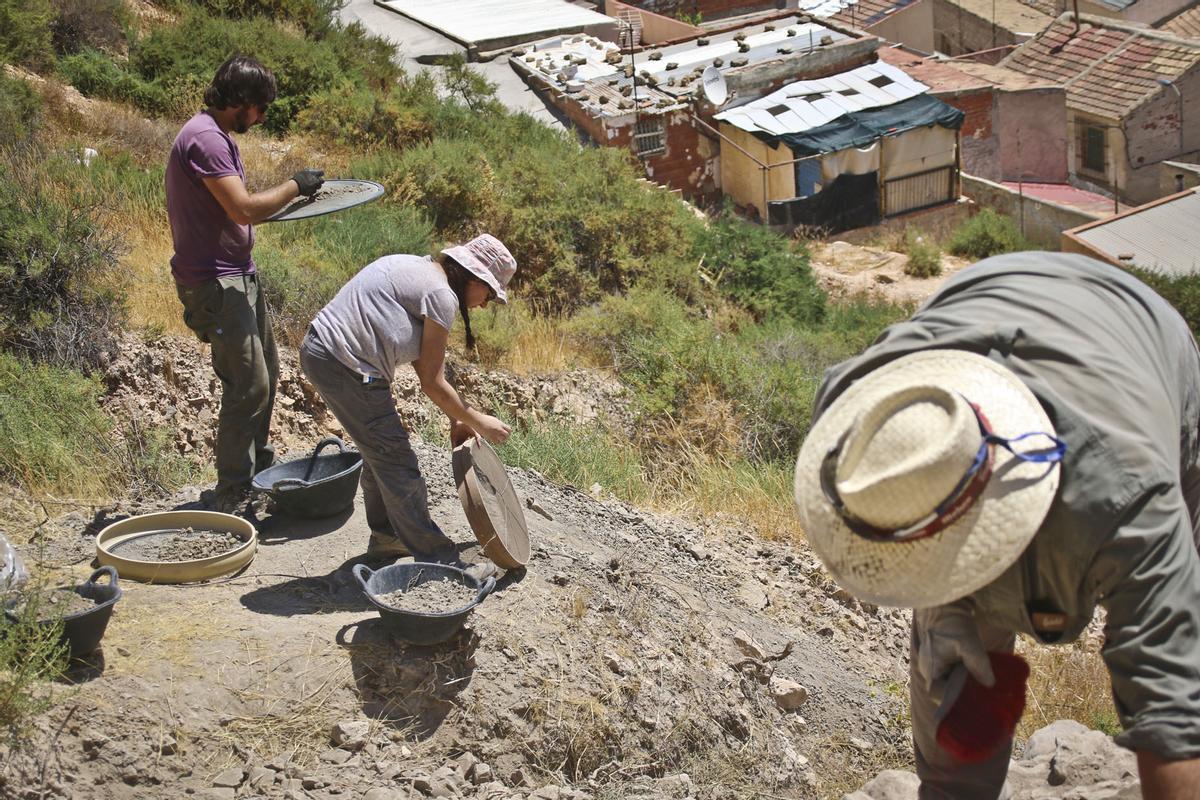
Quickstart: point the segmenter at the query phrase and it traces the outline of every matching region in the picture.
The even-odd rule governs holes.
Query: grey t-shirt
[[[977,614],[991,624],[1046,641],[1070,642],[1079,636],[1099,603],[1108,611],[1103,656],[1110,671],[1117,710],[1126,729],[1117,742],[1174,759],[1200,757],[1200,565],[1194,521],[1200,509],[1200,357],[1188,328],[1168,303],[1121,269],[1080,256],[1045,253],[1021,253],[987,259],[953,277],[908,321],[892,326],[865,353],[828,371],[815,408],[820,413],[855,380],[887,362],[916,351],[939,348],[963,349],[989,357],[1016,373],[1040,401],[1067,447],[1058,495],[1038,533],[1016,563],[999,578],[970,597]],[[1033,629],[1031,612],[1066,614],[1066,629],[1051,638]]]
[[[440,266],[427,257],[408,255],[389,255],[372,262],[341,288],[337,294],[315,317],[311,325],[323,345],[339,361],[354,371],[390,382],[398,365],[414,361],[419,357],[424,322],[426,318],[450,331],[458,308],[458,301]]]

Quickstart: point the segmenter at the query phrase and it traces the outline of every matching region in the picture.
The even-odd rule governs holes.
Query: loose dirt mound
[[[859,296],[876,297],[891,303],[917,305],[933,294],[947,278],[969,265],[971,261],[949,255],[942,255],[942,275],[930,278],[915,278],[903,272],[908,260],[907,255],[879,248],[862,246],[840,241],[817,243],[812,248],[811,265],[820,285],[834,298],[847,298]]]
[[[900,692],[908,623],[903,613],[860,606],[827,580],[812,555],[756,540],[742,531],[660,517],[546,482],[534,472],[512,471],[515,489],[547,512],[530,516],[533,551],[529,571],[509,576],[473,614],[467,631],[445,645],[423,649],[392,640],[350,574],[351,559],[363,552],[369,535],[359,504],[352,515],[316,522],[270,517],[260,522],[260,552],[246,573],[231,580],[191,588],[127,583],[104,643],[103,655],[22,746],[0,754],[4,797],[178,797],[189,791],[205,797],[498,797],[835,796],[856,786],[883,767],[908,762]],[[433,516],[457,542],[473,543],[452,484],[448,453],[419,444],[418,452],[429,483]],[[93,544],[78,521],[62,551],[90,560]],[[108,516],[160,509],[174,503],[123,507]]]

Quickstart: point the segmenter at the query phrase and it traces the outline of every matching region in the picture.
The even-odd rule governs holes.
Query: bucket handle
[[[496,580],[494,576],[489,576],[483,583],[475,599],[475,605],[480,603],[496,588]]]
[[[357,564],[352,567],[352,573],[359,583],[364,593],[370,596],[371,592],[369,591],[367,583],[375,572],[364,564]]]
[[[341,439],[335,436],[330,436],[323,439],[318,443],[309,459],[309,462],[304,476],[305,486],[311,476],[320,452],[327,446],[333,444],[337,445],[340,453],[346,452],[346,445]]]
[[[96,581],[105,575],[109,575],[110,583],[114,588],[118,587],[118,573],[115,567],[110,565],[106,565],[95,570],[80,588],[96,586]]]

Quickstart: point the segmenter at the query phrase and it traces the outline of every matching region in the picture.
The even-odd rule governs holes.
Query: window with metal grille
[[[665,138],[665,129],[664,120],[660,117],[655,116],[639,119],[635,127],[634,144],[635,151],[640,157],[662,153],[666,151]]]
[[[1080,141],[1080,162],[1083,169],[1100,173],[1106,172],[1105,142],[1105,131],[1102,127],[1090,126],[1084,126],[1081,132]]]

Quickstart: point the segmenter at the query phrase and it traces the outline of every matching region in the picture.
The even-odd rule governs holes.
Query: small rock
[[[711,554],[701,546],[694,544],[690,544],[686,546],[686,551],[694,558],[699,561],[704,561],[711,558]]]
[[[381,787],[376,787],[369,790],[363,795],[362,800],[401,800],[404,796],[399,792],[392,789]]]
[[[885,770],[857,791],[845,796],[844,800],[916,800],[920,783],[915,773],[898,770]]]
[[[589,493],[592,497],[596,499],[600,499],[602,495],[603,491],[603,487],[598,483],[593,483],[589,489]]]
[[[306,776],[301,779],[302,788],[307,789],[317,789],[322,788],[326,785],[323,779],[313,776]]]
[[[236,796],[236,792],[234,788],[226,787],[213,787],[201,791],[195,795],[203,800],[234,800]]]
[[[117,646],[116,649],[117,654],[122,657],[130,657],[131,653],[128,649],[122,646]]]
[[[751,658],[761,661],[765,659],[766,653],[762,646],[747,633],[742,630],[737,630],[734,635],[734,641],[743,654]]]
[[[779,707],[786,711],[793,711],[799,708],[807,701],[809,694],[805,687],[791,680],[775,676],[770,679],[769,686],[770,693]]]
[[[547,519],[552,521],[555,518],[535,499],[531,497],[526,500],[527,507],[531,510]]]
[[[561,790],[559,786],[555,785],[547,785],[535,791],[529,795],[530,800],[560,800],[561,796]]]
[[[277,772],[282,772],[291,761],[295,751],[289,750],[276,755],[265,763],[264,766]]]
[[[273,784],[277,773],[272,769],[265,767],[254,767],[249,771],[246,782],[252,788],[260,789]]]
[[[741,588],[738,594],[740,600],[753,610],[761,610],[766,608],[769,604],[769,599],[764,591],[759,584],[755,583],[745,582]]]
[[[850,738],[850,743],[856,748],[864,752],[872,750],[874,745],[870,742],[858,737],[852,736]]]
[[[570,578],[565,573],[557,572],[550,579],[553,584],[560,586],[567,586],[570,582]]]
[[[475,767],[479,763],[479,759],[471,752],[466,752],[455,761],[455,772],[464,778],[468,778]]]
[[[213,787],[222,788],[236,788],[240,786],[245,775],[244,770],[240,767],[231,767],[218,775],[213,781]]]
[[[166,755],[175,755],[178,751],[178,741],[172,736],[168,735],[164,736],[158,747],[159,753]]]
[[[629,665],[624,658],[613,652],[610,651],[603,654],[603,660],[612,672],[619,675],[626,675],[629,671]]]
[[[351,752],[343,749],[330,749],[320,754],[319,760],[323,762],[338,765],[343,764],[350,760],[353,756]]]
[[[490,765],[481,762],[474,765],[467,777],[474,785],[478,786],[492,781],[494,777],[494,773]]]
[[[349,750],[361,749],[366,742],[366,738],[370,730],[370,723],[364,720],[341,721],[333,726],[331,733],[332,743],[337,747]]]

